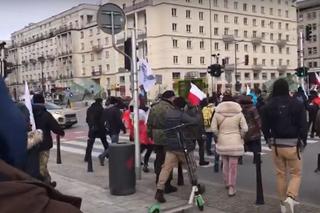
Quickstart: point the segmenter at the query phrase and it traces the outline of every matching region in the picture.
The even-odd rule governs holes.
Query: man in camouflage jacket
[[[164,132],[165,126],[165,113],[170,109],[174,109],[173,100],[175,99],[175,95],[173,91],[167,89],[162,95],[160,101],[154,104],[151,109],[148,117],[147,126],[147,132],[149,137],[153,139],[155,147],[154,149],[156,154],[156,159],[154,163],[155,170],[156,176],[156,182],[158,183],[160,172],[165,159],[165,149],[164,149],[166,142],[166,136]],[[178,189],[170,184],[172,177],[170,177],[166,183],[164,191],[167,193],[178,191],[176,190]]]

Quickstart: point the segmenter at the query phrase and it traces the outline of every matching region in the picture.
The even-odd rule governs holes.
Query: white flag
[[[33,114],[31,101],[31,97],[28,86],[27,82],[25,82],[24,100],[25,105],[29,111],[30,117],[30,122],[32,126],[32,130],[36,130],[35,122]]]
[[[138,63],[139,67],[140,67],[139,76],[139,85],[143,85],[144,89],[146,92],[150,91],[151,88],[155,85],[156,81],[156,80],[155,76],[154,76],[150,66],[148,62],[144,59],[140,59]]]
[[[318,72],[315,72],[316,82],[317,80],[317,85],[319,85],[320,83],[320,78],[318,74],[316,73]]]
[[[249,95],[251,91],[249,86],[247,84],[246,89],[246,95]]]

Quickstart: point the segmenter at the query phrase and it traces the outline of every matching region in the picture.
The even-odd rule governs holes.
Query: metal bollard
[[[315,173],[319,172],[320,170],[320,154],[318,154],[317,165],[317,169],[316,167]]]
[[[259,151],[258,153],[254,153],[255,157],[256,175],[256,205],[263,205],[264,203],[264,198],[262,182],[261,167],[261,154]]]
[[[60,141],[60,135],[56,135],[57,148],[57,152],[56,163],[58,164],[62,164],[61,157]]]
[[[93,172],[92,158],[92,154],[91,152],[88,156],[87,163],[87,172]]]

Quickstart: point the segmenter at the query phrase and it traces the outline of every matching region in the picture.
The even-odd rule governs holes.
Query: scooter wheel
[[[201,195],[198,195],[196,198],[196,204],[199,210],[202,211],[204,210],[204,201]]]
[[[149,208],[148,213],[160,213],[160,205],[158,204],[157,204],[153,205],[153,206]]]

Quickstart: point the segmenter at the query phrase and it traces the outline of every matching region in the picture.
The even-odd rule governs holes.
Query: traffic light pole
[[[303,32],[301,29],[299,32],[299,66],[297,67],[304,67],[304,47],[303,36]],[[300,79],[300,85],[303,85],[303,89],[304,87],[304,77],[303,77],[301,78]]]

